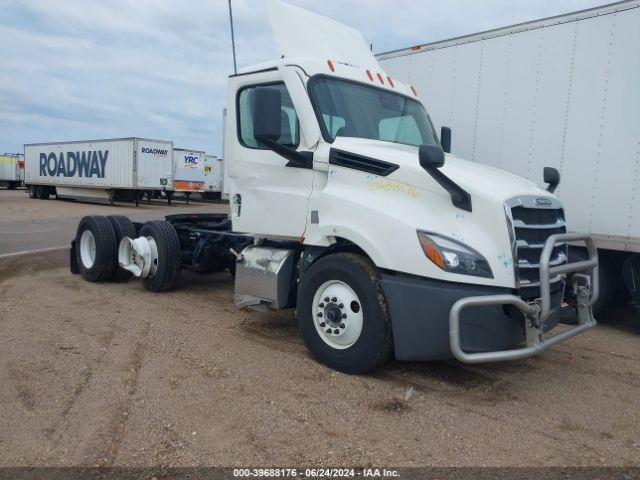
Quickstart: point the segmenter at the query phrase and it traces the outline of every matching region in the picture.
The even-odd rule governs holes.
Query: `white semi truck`
[[[592,9],[380,54],[376,56],[386,71],[404,82],[414,85],[426,104],[436,127],[447,126],[453,130],[452,151],[463,158],[509,171],[536,182],[544,165],[555,167],[563,178],[556,193],[566,207],[569,230],[590,232],[600,255],[600,299],[594,306],[597,315],[612,299],[623,279],[636,304],[640,308],[640,217],[638,206],[640,187],[640,53],[640,1],[619,2]],[[585,257],[585,252],[572,246],[570,256]]]
[[[161,291],[175,288],[182,269],[200,272],[228,269],[235,275],[235,305],[257,309],[295,308],[302,337],[317,360],[346,373],[372,371],[393,355],[402,361],[453,358],[469,363],[521,359],[595,326],[591,305],[598,298],[597,253],[589,235],[566,232],[563,206],[553,193],[514,175],[444,153],[422,101],[410,87],[385,74],[359,32],[324,17],[272,0],[267,9],[283,58],[248,68],[229,78],[224,145],[225,187],[230,193],[230,215],[169,215],[165,220],[138,224],[123,217],[86,216],[79,224],[71,251],[71,269],[90,282],[140,277],[146,290]],[[576,324],[551,337],[546,334],[557,325],[563,293],[569,285],[575,293]],[[568,263],[567,241],[586,243],[589,258]],[[545,174],[551,189],[556,186],[557,174],[552,168]]]

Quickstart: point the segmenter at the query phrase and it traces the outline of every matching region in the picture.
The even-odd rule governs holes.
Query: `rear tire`
[[[76,256],[81,276],[86,280],[92,282],[99,282],[111,279],[116,268],[117,263],[117,245],[115,232],[108,218],[101,216],[85,216],[79,223],[76,235]]]
[[[143,286],[147,290],[155,292],[165,291],[174,289],[178,281],[181,269],[180,248],[179,238],[175,229],[171,223],[166,221],[155,221],[145,223],[140,231],[139,236],[150,237],[155,241],[158,255],[157,262],[157,268],[154,275],[142,279]]]
[[[377,270],[369,260],[360,255],[349,253],[338,253],[322,258],[312,265],[301,279],[298,290],[297,307],[297,318],[302,336],[308,348],[316,359],[332,368],[348,374],[362,374],[375,369],[385,363],[391,355],[393,346],[391,323],[384,295],[381,287]],[[355,321],[356,331],[348,331],[354,325]],[[327,329],[332,332],[324,334]]]
[[[32,199],[36,199],[37,197],[37,187],[35,186],[29,186],[28,189],[29,198]]]
[[[137,234],[134,225],[128,217],[120,215],[113,215],[107,217],[111,223],[116,237],[116,245],[119,245],[121,241],[124,237],[128,237],[132,239],[136,238]],[[126,281],[130,279],[132,275],[132,273],[116,265],[116,268],[110,280],[117,281]],[[116,257],[117,259],[117,252]]]

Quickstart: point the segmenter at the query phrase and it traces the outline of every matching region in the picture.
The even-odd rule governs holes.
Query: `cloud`
[[[0,0],[2,19],[0,23],[0,59],[0,151],[21,151],[24,143],[95,138],[138,136],[173,140],[177,146],[221,154],[222,113],[226,100],[226,80],[233,69],[226,0],[55,0]],[[360,30],[377,52],[400,48],[595,6],[597,0],[451,0],[445,3],[409,0],[328,0],[321,3],[311,0],[291,0],[291,2],[349,24]],[[269,30],[263,0],[233,0],[239,67],[270,60],[280,55]]]

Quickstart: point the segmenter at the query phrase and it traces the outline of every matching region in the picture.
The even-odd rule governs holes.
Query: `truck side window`
[[[249,148],[262,149],[255,138],[253,132],[253,103],[252,98],[256,91],[264,88],[275,89],[280,91],[282,101],[281,118],[281,131],[278,143],[291,148],[297,148],[299,141],[299,122],[290,97],[284,83],[269,84],[259,85],[243,88],[240,92],[238,98],[238,128],[239,138],[242,145]]]

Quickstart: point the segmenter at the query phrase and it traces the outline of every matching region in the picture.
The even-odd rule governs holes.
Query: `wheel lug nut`
[[[336,301],[337,303],[337,298],[335,297],[334,297],[330,300],[335,303]]]
[[[324,303],[321,303],[317,306],[320,308],[324,308],[325,304],[324,306]]]
[[[335,329],[334,332],[334,334],[338,334],[341,332],[337,329]]]
[[[332,331],[329,327],[326,331],[326,333],[331,334],[332,332]]]
[[[326,324],[325,322],[321,322],[320,325],[323,329],[326,325]]]
[[[344,308],[344,304],[340,303],[339,306],[340,309]]]
[[[344,312],[341,316],[342,319],[346,319],[347,317],[347,316]]]
[[[323,317],[323,313],[322,312],[318,312],[317,315],[319,317]]]
[[[324,301],[327,302],[331,301],[330,300],[330,298],[329,297],[325,297]]]
[[[340,328],[344,329],[345,328],[345,324],[343,323],[341,323],[340,326]]]

